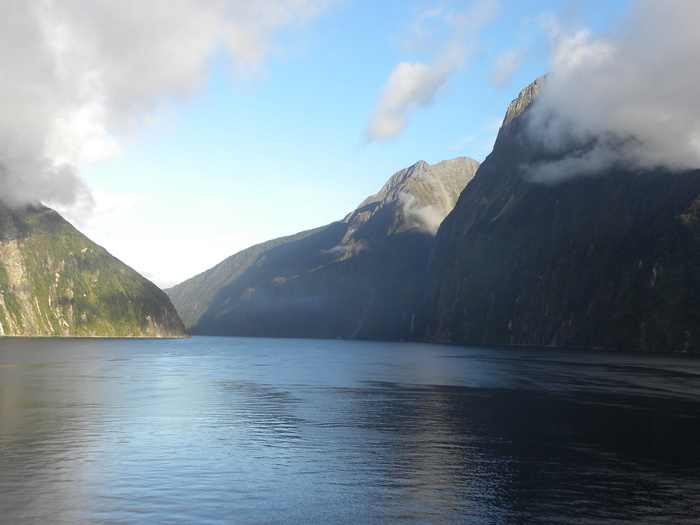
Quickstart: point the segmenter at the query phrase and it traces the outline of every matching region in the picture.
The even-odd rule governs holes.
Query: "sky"
[[[553,80],[535,121],[535,134],[555,150],[564,131],[582,139],[602,131],[606,137],[639,137],[619,155],[654,164],[674,159],[685,166],[698,162],[700,109],[687,112],[663,99],[693,105],[698,82],[700,1],[688,0],[267,0],[36,0],[0,0],[0,198],[11,205],[38,200],[56,209],[86,235],[161,287],[170,287],[205,270],[248,246],[339,220],[382,187],[392,174],[421,160],[432,164],[463,155],[481,161],[489,154],[509,102],[535,78],[551,71]],[[615,160],[609,142],[568,162],[566,173],[587,173]],[[561,173],[561,166],[534,166],[532,179],[546,181]],[[639,107],[649,107],[649,118],[640,120]],[[664,74],[680,76],[678,82],[663,82]]]

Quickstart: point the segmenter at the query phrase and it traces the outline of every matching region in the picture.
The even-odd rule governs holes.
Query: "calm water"
[[[546,350],[473,348],[360,342],[196,337],[190,340],[0,340],[0,522],[5,523],[514,523],[697,523],[700,515],[700,359],[684,357],[659,357]]]

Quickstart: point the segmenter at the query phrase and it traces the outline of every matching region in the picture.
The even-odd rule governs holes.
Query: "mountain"
[[[639,351],[678,352],[700,352],[700,170],[673,172],[664,169],[640,170],[619,164],[591,175],[574,177],[548,184],[533,182],[524,175],[523,166],[531,166],[543,160],[553,160],[551,152],[542,152],[524,130],[543,79],[538,79],[511,104],[493,149],[442,224],[436,236],[428,286],[429,309],[426,337],[428,341],[470,344],[546,345]],[[562,159],[570,152],[564,151],[557,154]]]
[[[192,334],[282,337],[346,338],[395,340],[413,338],[422,333],[417,324],[423,317],[425,285],[434,232],[455,203],[459,194],[475,173],[479,163],[469,158],[459,158],[431,165],[422,161],[393,175],[378,193],[368,198],[342,220],[322,227],[260,244],[229,257],[213,268],[166,291]]]
[[[10,336],[168,337],[186,337],[187,333],[168,297],[157,287],[83,235],[53,210],[40,205],[15,209],[0,205],[0,335]]]

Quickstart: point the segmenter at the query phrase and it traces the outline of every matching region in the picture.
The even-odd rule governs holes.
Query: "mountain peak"
[[[548,75],[544,75],[537,78],[520,92],[517,98],[510,103],[503,121],[499,135],[509,129],[509,127],[513,120],[520,116],[523,112],[537,96]]]
[[[385,184],[380,191],[364,200],[354,212],[345,217],[344,222],[349,224],[347,239],[363,228],[365,235],[368,230],[362,227],[378,214],[385,215],[381,228],[372,228],[373,233],[384,236],[414,229],[421,230],[434,234],[442,221],[453,207],[462,190],[471,180],[480,164],[471,158],[460,157],[431,165],[422,160],[407,168],[395,173]]]

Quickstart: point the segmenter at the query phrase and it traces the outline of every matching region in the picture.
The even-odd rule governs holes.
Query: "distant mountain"
[[[589,176],[570,177],[559,182],[546,184],[529,182],[521,167],[552,159],[529,140],[524,128],[542,79],[522,91],[509,108],[493,150],[442,225],[436,237],[428,287],[430,309],[426,339],[430,341],[475,344],[547,345],[640,351],[700,352],[700,171],[672,172],[661,169],[641,171],[620,165]]]
[[[353,212],[340,221],[312,230],[260,244],[229,257],[213,268],[166,291],[192,334],[285,337],[346,338],[394,340],[413,338],[423,331],[417,324],[422,320],[428,264],[434,233],[476,171],[479,163],[466,157],[430,165],[422,161],[393,175],[380,192],[368,198]]]
[[[87,336],[110,337],[186,337],[187,333],[168,297],[157,287],[84,236],[54,211],[42,205],[13,209],[0,204],[0,336]]]

